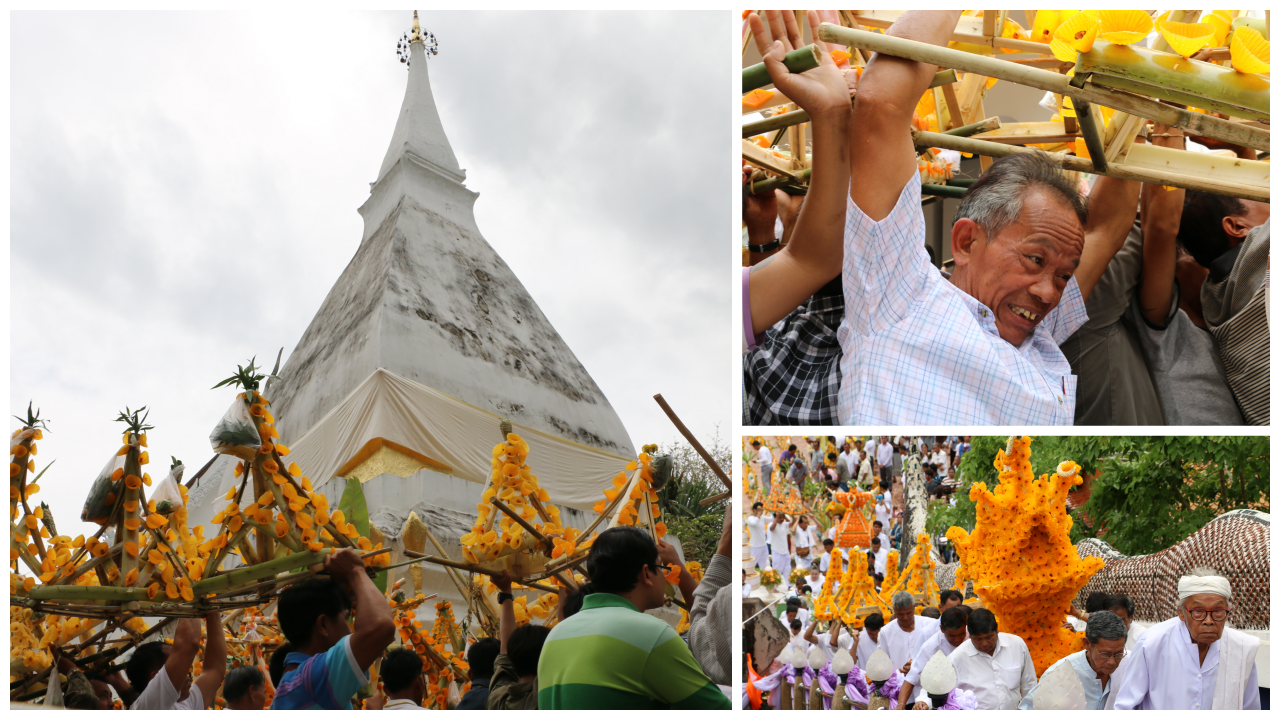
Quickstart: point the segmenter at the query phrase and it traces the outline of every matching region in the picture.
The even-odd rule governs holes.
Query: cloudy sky
[[[207,435],[231,400],[229,391],[208,389],[253,355],[270,363],[282,345],[287,356],[359,244],[363,224],[357,212],[385,154],[404,93],[406,73],[395,57],[395,43],[411,23],[410,13],[16,13],[11,16],[10,415],[24,415],[29,398],[53,421],[35,460],[58,462],[40,483],[63,533],[83,532],[78,517],[89,483],[118,447],[123,426],[112,421],[125,406],[151,408],[150,469],[158,481],[173,454],[197,469],[211,456]],[[480,230],[520,279],[612,403],[636,445],[675,439],[676,432],[650,397],[660,391],[699,437],[730,434],[735,397],[728,264],[732,238],[732,150],[727,15],[432,13],[422,23],[439,38],[440,54],[429,62],[439,112],[470,189],[481,193],[474,209]]]

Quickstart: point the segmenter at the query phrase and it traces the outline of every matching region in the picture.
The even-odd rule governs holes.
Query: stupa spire
[[[437,110],[431,88],[426,57],[437,54],[437,41],[432,33],[422,31],[415,10],[412,30],[408,37],[407,48],[401,48],[407,54],[408,80],[404,98],[390,145],[380,168],[375,185],[383,179],[397,163],[406,158],[460,184],[465,178],[465,172],[460,168],[447,138]]]

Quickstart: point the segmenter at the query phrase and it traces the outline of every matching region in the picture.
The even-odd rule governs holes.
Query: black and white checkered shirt
[[[837,407],[840,380],[839,364],[841,350],[837,337],[837,330],[844,316],[844,299],[841,279],[837,277],[812,296],[809,300],[767,331],[761,345],[743,355],[744,423],[750,425],[839,425]]]

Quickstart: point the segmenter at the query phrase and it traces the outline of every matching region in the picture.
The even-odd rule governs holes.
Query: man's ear
[[[1241,216],[1226,215],[1222,221],[1223,228],[1226,234],[1234,238],[1238,238],[1242,240],[1247,236],[1252,227],[1245,222]]]
[[[968,218],[956,219],[952,227],[951,240],[952,252],[956,267],[961,267],[968,264],[974,243],[985,240],[985,231],[972,220]]]

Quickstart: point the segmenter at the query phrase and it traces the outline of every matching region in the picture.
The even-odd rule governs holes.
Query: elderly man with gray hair
[[[1042,679],[1060,665],[1066,663],[1074,670],[1084,689],[1086,698],[1086,710],[1104,710],[1109,696],[1116,686],[1111,677],[1126,654],[1124,648],[1127,635],[1127,628],[1123,620],[1115,614],[1104,610],[1091,613],[1085,627],[1085,649],[1062,658],[1052,665],[1041,675]],[[1039,682],[1022,699],[1019,709],[1028,710],[1033,709],[1034,696]]]
[[[924,247],[926,236],[916,152],[910,131],[914,107],[939,68],[929,64],[876,53],[862,74],[852,109],[850,144],[851,179],[843,230],[842,287],[845,311],[837,333],[840,350],[837,425],[1071,425],[1074,418],[1076,379],[1059,345],[1088,319],[1084,302],[1126,236],[1137,210],[1138,182],[1098,177],[1089,199],[1102,211],[1092,217],[1079,190],[1045,154],[1020,153],[998,160],[966,193],[956,213],[949,240],[956,270],[947,278],[932,265]],[[886,34],[941,46],[950,41],[961,13],[957,11],[906,11]]]
[[[1226,627],[1232,593],[1229,581],[1210,568],[1198,568],[1181,577],[1178,584],[1178,616],[1150,627],[1136,642],[1124,674],[1119,680],[1115,709],[1190,710],[1220,710],[1261,709],[1257,671],[1255,660],[1260,644],[1259,638]]]
[[[924,634],[931,634],[937,627],[940,620],[916,616],[915,611],[915,599],[911,593],[899,591],[892,596],[893,620],[887,623],[879,633],[878,644],[889,656],[894,666],[905,676],[910,671],[918,641]]]

